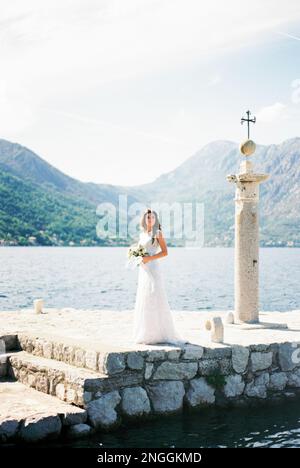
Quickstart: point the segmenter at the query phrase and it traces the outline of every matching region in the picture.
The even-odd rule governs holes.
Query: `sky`
[[[250,135],[259,144],[273,144],[300,135],[300,0],[254,0],[247,2],[232,0],[46,0],[0,0],[0,137],[24,145],[67,174],[83,181],[124,185],[134,185],[150,182],[163,173],[173,170],[205,145],[214,140],[225,139],[240,142],[246,138],[246,127],[241,126],[240,119],[249,108],[258,120]]]

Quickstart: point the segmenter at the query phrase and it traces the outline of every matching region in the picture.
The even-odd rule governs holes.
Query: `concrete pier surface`
[[[133,318],[133,310],[116,311],[112,310],[93,310],[65,308],[61,309],[46,309],[43,314],[35,314],[33,309],[23,309],[16,311],[0,311],[0,335],[21,333],[34,334],[41,338],[62,338],[65,343],[69,342],[73,344],[88,344],[89,348],[95,348],[99,351],[115,351],[140,350],[161,348],[162,344],[152,345],[134,344],[131,337]],[[172,312],[175,325],[182,336],[193,344],[202,346],[217,347],[236,344],[244,346],[253,344],[292,341],[300,341],[300,310],[281,312],[272,311],[260,312],[260,324],[224,325],[224,344],[211,343],[210,335],[205,328],[206,319],[219,315],[224,321],[228,311],[173,311]],[[279,327],[286,324],[287,328]]]
[[[74,438],[86,437],[96,431],[113,430],[129,420],[145,419],[210,405],[225,406],[254,404],[296,397],[300,389],[300,310],[284,312],[260,312],[260,322],[256,324],[228,324],[228,311],[172,311],[176,328],[188,342],[179,346],[163,343],[152,345],[134,343],[132,339],[133,311],[54,309],[46,309],[41,313],[35,313],[33,309],[0,312],[0,442],[36,442],[51,438],[65,437]],[[224,333],[224,342],[218,343],[211,341],[211,332],[206,329],[206,321],[218,316]]]

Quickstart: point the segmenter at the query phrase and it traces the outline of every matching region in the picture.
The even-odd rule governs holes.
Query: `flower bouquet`
[[[130,269],[133,269],[138,266],[142,263],[142,258],[145,256],[149,255],[144,247],[137,243],[130,246],[127,253],[128,261],[127,259],[126,267]]]

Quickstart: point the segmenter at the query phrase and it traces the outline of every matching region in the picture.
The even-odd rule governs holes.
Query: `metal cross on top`
[[[256,117],[253,117],[253,119],[250,119],[250,115],[251,113],[249,110],[245,113],[247,114],[247,118],[243,118],[242,116],[241,120],[241,124],[244,124],[242,123],[247,122],[248,130],[248,139],[250,139],[250,122],[254,124],[256,123]]]

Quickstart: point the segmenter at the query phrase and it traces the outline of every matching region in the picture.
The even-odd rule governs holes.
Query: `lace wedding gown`
[[[163,280],[160,269],[159,258],[144,264],[138,265],[138,283],[134,313],[133,339],[135,343],[152,344],[163,343],[182,344],[187,343],[175,329],[171,312],[165,290]],[[144,246],[149,255],[153,255],[161,251],[157,238],[152,245],[151,233],[145,232],[140,233],[139,244]]]

